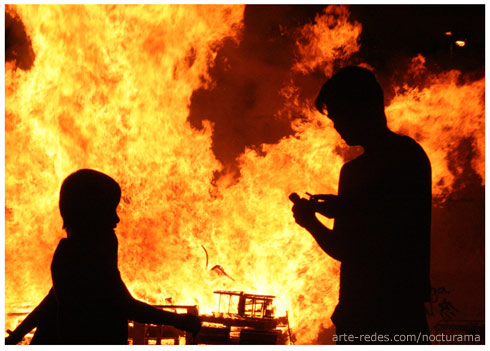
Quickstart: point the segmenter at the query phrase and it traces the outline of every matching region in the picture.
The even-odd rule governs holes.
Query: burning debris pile
[[[199,334],[199,342],[203,343],[218,344],[291,344],[294,340],[292,336],[287,315],[281,316],[276,316],[274,302],[275,296],[269,295],[247,294],[243,292],[218,290],[213,293],[219,295],[218,310],[211,315],[205,315],[200,318],[204,322],[204,326]]]
[[[6,62],[5,140],[6,232],[6,328],[12,329],[18,321],[16,306],[36,306],[51,286],[49,266],[55,246],[64,235],[57,205],[60,184],[66,176],[78,168],[94,168],[110,175],[122,185],[122,199],[118,210],[119,266],[124,280],[135,297],[156,305],[167,305],[169,297],[180,306],[197,306],[210,323],[221,322],[222,338],[236,340],[256,338],[255,331],[238,332],[232,321],[257,319],[254,312],[238,308],[232,319],[215,315],[213,290],[237,299],[262,299],[260,323],[271,317],[265,303],[277,292],[275,315],[289,318],[276,320],[271,337],[295,339],[302,344],[315,343],[321,329],[331,327],[330,317],[337,302],[339,263],[325,255],[310,236],[295,224],[290,211],[289,193],[303,189],[315,193],[336,193],[339,169],[350,152],[325,117],[314,111],[312,101],[324,78],[358,51],[362,24],[349,19],[348,7],[327,6],[311,22],[282,34],[295,39],[291,62],[281,68],[278,95],[267,99],[284,102],[276,111],[266,111],[270,118],[286,119],[288,132],[274,142],[248,146],[237,158],[238,174],[213,153],[215,133],[222,126],[209,115],[202,115],[199,129],[187,118],[199,112],[192,98],[196,91],[220,90],[210,73],[222,49],[239,45],[244,36],[244,6],[95,6],[10,5],[5,8],[10,17],[23,24],[35,57],[32,66],[24,69],[16,60]],[[413,66],[424,80],[416,85],[399,87],[387,110],[390,127],[419,141],[432,161],[434,192],[442,202],[451,193],[465,167],[453,159],[463,141],[471,145],[471,167],[484,184],[484,79],[469,80],[460,71],[429,73],[421,57],[416,57]],[[245,85],[245,97],[251,106],[262,97],[253,98],[254,84]],[[211,269],[201,263],[209,253]],[[284,331],[289,324],[294,336]],[[221,106],[212,106],[218,115]],[[234,119],[231,109],[226,118]],[[225,58],[219,64],[228,67]],[[245,291],[257,294],[233,293]]]

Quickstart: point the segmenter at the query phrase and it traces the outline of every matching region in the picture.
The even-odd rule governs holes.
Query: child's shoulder
[[[56,249],[54,254],[53,259],[56,259],[58,257],[69,257],[73,255],[76,250],[76,248],[73,244],[71,240],[67,238],[62,238],[59,242]]]
[[[58,249],[63,249],[70,246],[70,242],[68,238],[62,238],[59,242],[57,248]]]

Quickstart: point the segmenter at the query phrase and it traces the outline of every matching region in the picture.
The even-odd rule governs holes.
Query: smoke
[[[26,30],[20,18],[14,13],[10,13],[7,7],[5,14],[5,58],[6,62],[13,62],[15,66],[23,70],[29,70],[32,66],[34,62],[35,56],[30,38],[26,33]]]
[[[470,75],[475,79],[481,78],[484,74],[485,52],[485,12],[483,6],[472,6],[452,5],[448,6],[428,5],[424,6],[402,5],[393,6],[373,5],[369,6],[359,5],[353,5],[349,7],[352,18],[362,23],[361,46],[358,56],[373,67],[384,89],[387,105],[395,94],[394,88],[405,84],[410,77],[407,73],[410,66],[412,58],[420,54],[427,59],[427,67],[429,71],[436,73],[455,69]],[[466,40],[466,46],[461,48],[454,45],[455,40]]]
[[[221,175],[230,174],[239,175],[238,157],[248,148],[257,149],[263,143],[276,144],[280,139],[293,133],[290,117],[281,112],[287,100],[282,91],[292,78],[291,69],[295,62],[295,50],[298,31],[302,26],[313,21],[314,17],[323,7],[319,6],[247,6],[244,15],[244,30],[239,44],[229,40],[218,53],[214,67],[209,72],[214,83],[211,89],[198,89],[192,96],[189,119],[193,127],[201,129],[203,120],[210,120],[214,126],[213,143],[212,148],[215,155],[225,165]]]

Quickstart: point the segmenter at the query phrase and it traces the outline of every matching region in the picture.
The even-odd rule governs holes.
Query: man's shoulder
[[[351,174],[355,174],[363,171],[361,170],[366,167],[365,157],[364,153],[356,158],[344,163],[341,169],[341,175]]]
[[[426,168],[430,168],[430,161],[422,146],[409,136],[401,135],[395,133],[383,147],[375,152],[365,153],[354,159],[345,163],[342,167],[341,174],[345,175],[350,174],[354,175],[358,173],[363,173],[368,169],[372,169],[374,165],[379,165],[384,168],[386,164],[396,167],[397,163],[411,167],[415,164]]]
[[[392,150],[398,153],[404,154],[407,157],[413,158],[421,160],[428,160],[427,154],[425,152],[422,146],[417,142],[409,136],[401,135],[397,135],[397,142],[392,146]]]
[[[69,249],[70,245],[70,242],[68,238],[61,238],[56,248],[55,253],[55,254],[61,252],[65,251],[65,250]]]
[[[395,134],[396,138],[395,139],[397,142],[401,147],[414,148],[421,148],[421,146],[412,138],[410,136],[398,134]]]

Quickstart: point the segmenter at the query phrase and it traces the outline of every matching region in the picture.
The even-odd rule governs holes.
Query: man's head
[[[116,211],[121,195],[121,190],[117,182],[110,177],[100,172],[89,169],[82,169],[73,173],[66,178],[61,186],[59,204],[60,212],[63,219],[63,226],[69,234],[73,229],[83,230],[115,228],[119,220]]]
[[[350,145],[362,145],[371,131],[381,128],[386,128],[386,119],[384,111],[384,101],[383,92],[372,72],[367,69],[356,66],[350,66],[342,69],[335,74],[323,85],[315,102],[316,107],[321,113],[325,113],[334,123],[335,128],[346,142]]]

